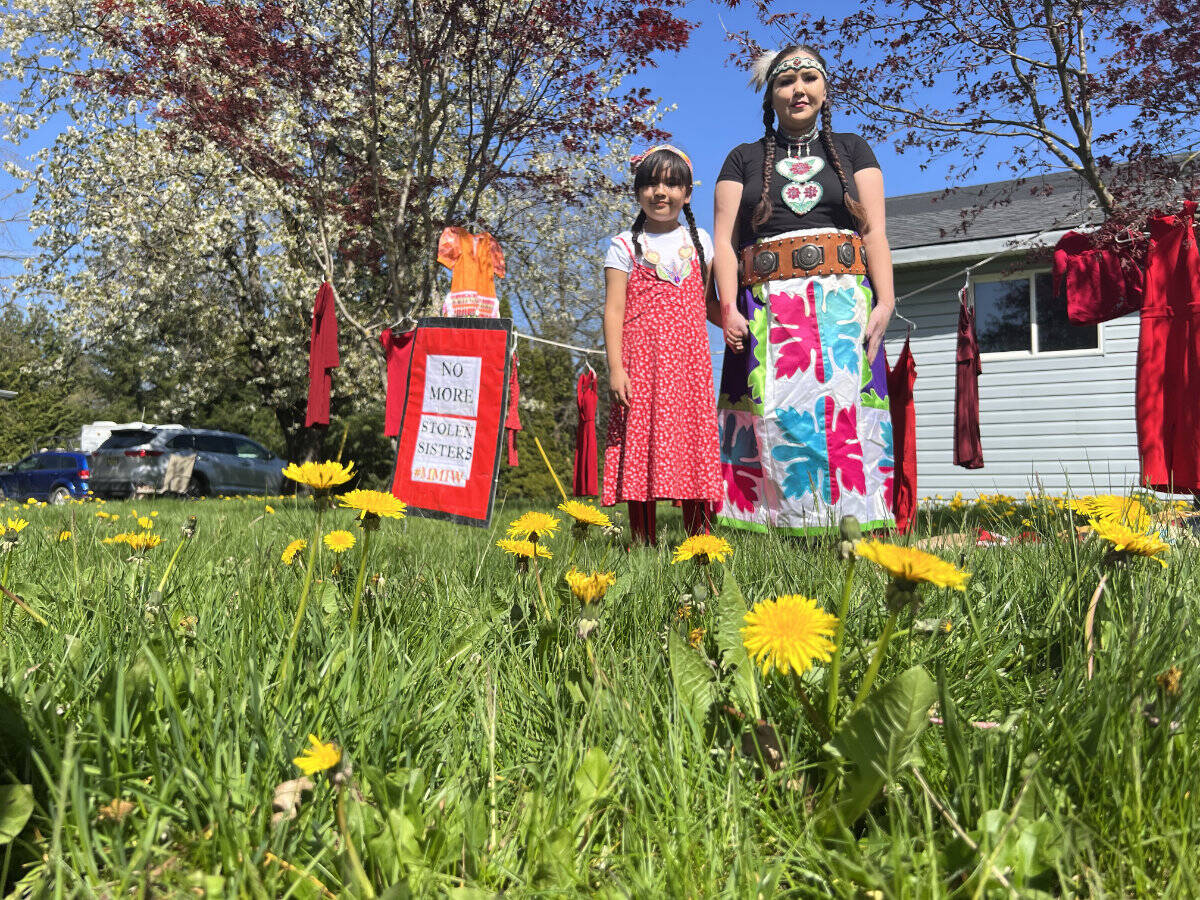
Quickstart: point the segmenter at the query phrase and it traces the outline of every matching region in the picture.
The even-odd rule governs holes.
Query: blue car
[[[12,499],[23,501],[31,498],[56,504],[64,503],[71,499],[83,498],[89,492],[88,482],[91,476],[89,455],[81,452],[59,451],[46,451],[25,457],[6,472],[0,472],[0,499]]]

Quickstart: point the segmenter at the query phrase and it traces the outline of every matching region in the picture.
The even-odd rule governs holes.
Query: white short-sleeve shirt
[[[663,233],[653,233],[643,232],[639,237],[643,257],[649,249],[657,253],[666,272],[677,277],[682,273],[684,261],[679,255],[679,248],[692,246],[691,236],[687,227],[682,225],[674,230]],[[629,273],[633,266],[633,251],[632,230],[627,230],[612,238],[604,262],[605,268],[613,268]],[[711,238],[703,228],[697,228],[707,267],[711,270],[714,250]]]

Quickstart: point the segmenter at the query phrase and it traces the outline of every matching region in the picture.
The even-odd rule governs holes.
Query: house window
[[[1099,330],[1096,325],[1078,326],[1071,324],[1067,317],[1065,303],[1054,297],[1050,272],[975,278],[972,285],[980,353],[1019,353],[1033,355],[1068,352],[1093,352],[1099,349]]]

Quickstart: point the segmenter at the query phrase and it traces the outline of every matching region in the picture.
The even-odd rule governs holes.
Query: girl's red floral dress
[[[614,402],[610,412],[603,478],[603,504],[664,499],[697,500],[719,503],[724,492],[720,467],[715,400],[702,277],[696,263],[678,285],[657,277],[655,269],[637,260],[629,276],[622,340],[622,361],[632,385],[632,402],[629,409]]]

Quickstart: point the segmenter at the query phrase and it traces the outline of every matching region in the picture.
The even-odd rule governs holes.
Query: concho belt
[[[747,247],[741,251],[740,266],[740,281],[743,287],[767,281],[803,277],[844,274],[865,276],[867,272],[866,251],[861,236],[838,233],[825,233],[770,240]]]

